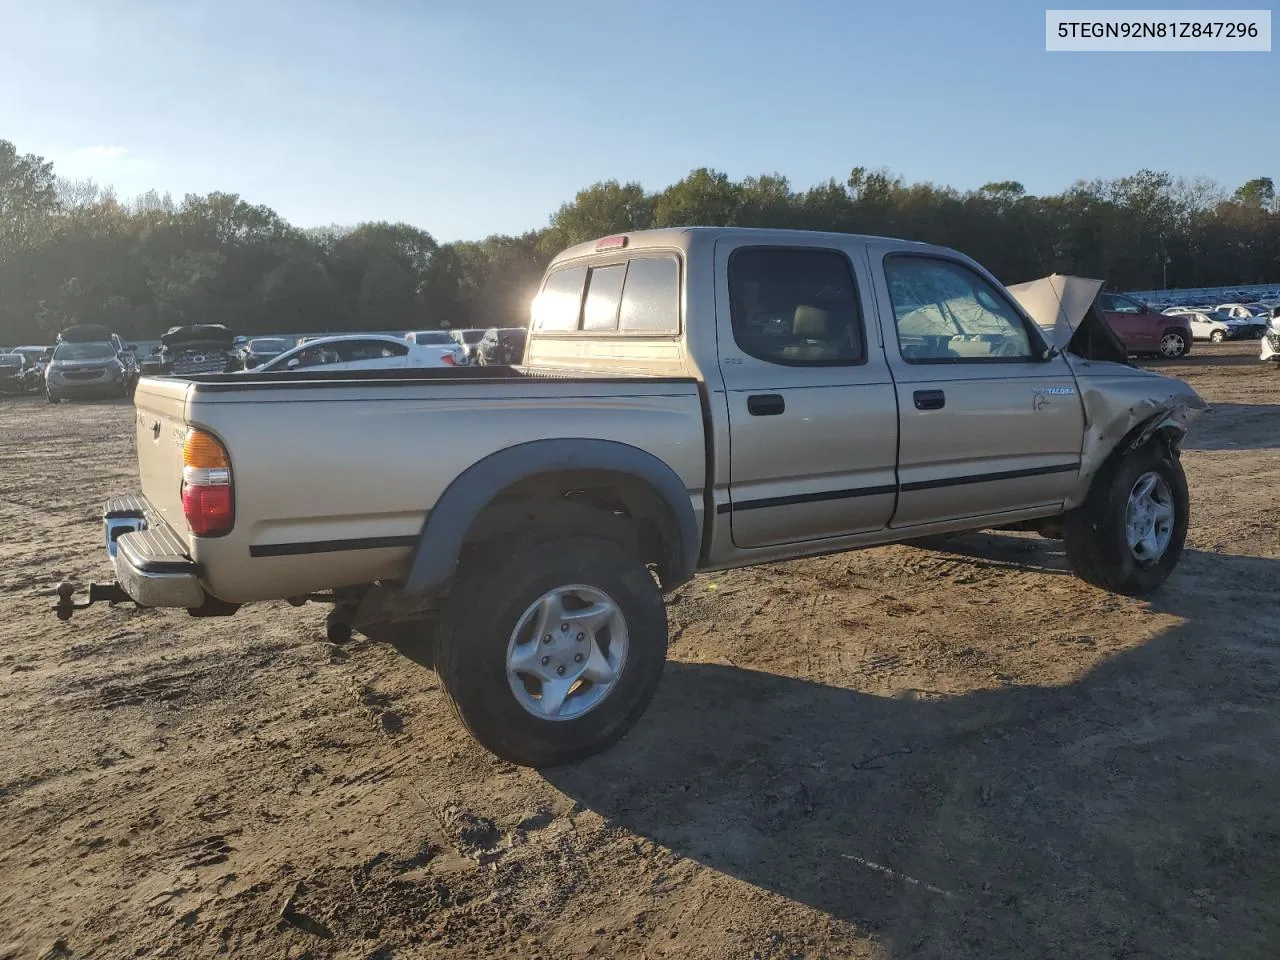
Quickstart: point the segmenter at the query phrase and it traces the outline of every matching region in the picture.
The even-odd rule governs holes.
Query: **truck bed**
[[[479,368],[206,375],[142,378],[136,391],[138,459],[144,495],[207,575],[203,587],[219,600],[241,603],[403,577],[436,499],[466,470],[492,454],[537,439],[601,439],[638,448],[662,460],[680,478],[701,517],[706,468],[702,402],[697,381],[687,377],[585,375],[553,370],[495,366]],[[188,427],[205,429],[220,439],[230,455],[236,522],[230,534],[198,538],[189,533],[181,504],[182,442]]]

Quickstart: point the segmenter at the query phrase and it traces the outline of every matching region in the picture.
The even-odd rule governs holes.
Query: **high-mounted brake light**
[[[185,438],[183,448],[183,466],[181,494],[184,515],[193,534],[200,536],[219,536],[230,531],[234,523],[234,500],[229,457],[225,448],[217,438],[201,429],[189,428]]]
[[[624,248],[627,246],[628,238],[624,235],[608,237],[600,240],[596,243],[595,249],[599,251]]]

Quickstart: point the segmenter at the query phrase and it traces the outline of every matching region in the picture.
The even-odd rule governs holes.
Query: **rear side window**
[[[605,331],[617,329],[618,313],[624,278],[627,268],[625,264],[619,264],[592,268],[587,281],[587,291],[582,314],[582,330],[587,331]]]
[[[548,277],[540,294],[534,299],[532,313],[532,328],[536,330],[561,331],[578,330],[582,296],[587,271],[585,267],[570,267],[553,272]]]
[[[677,262],[668,258],[655,259],[633,259],[629,261],[619,314],[619,329],[624,332],[673,333],[678,332],[679,288]]]
[[[746,353],[761,360],[786,365],[849,365],[865,361],[864,329],[851,265],[845,255],[835,250],[747,247],[733,252],[728,269],[732,324],[735,342]]]

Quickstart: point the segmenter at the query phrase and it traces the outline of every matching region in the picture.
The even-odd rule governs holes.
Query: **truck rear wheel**
[[[475,554],[463,563],[443,616],[436,654],[437,670],[448,699],[461,722],[481,745],[502,759],[525,766],[549,766],[584,758],[614,744],[638,721],[654,695],[663,670],[667,644],[666,613],[660,590],[645,565],[620,545],[599,537],[545,533],[521,539],[516,545]]]
[[[1134,596],[1146,595],[1160,586],[1176,566],[1182,552],[1189,519],[1189,499],[1186,481],[1180,462],[1156,443],[1130,452],[1096,479],[1085,502],[1064,517],[1064,546],[1071,567],[1082,580],[1116,593]]]

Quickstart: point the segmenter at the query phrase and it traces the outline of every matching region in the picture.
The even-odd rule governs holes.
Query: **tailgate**
[[[182,511],[181,492],[183,461],[183,444],[186,432],[185,411],[189,381],[143,378],[138,383],[134,397],[137,447],[142,492],[175,533],[190,547],[190,534]]]

